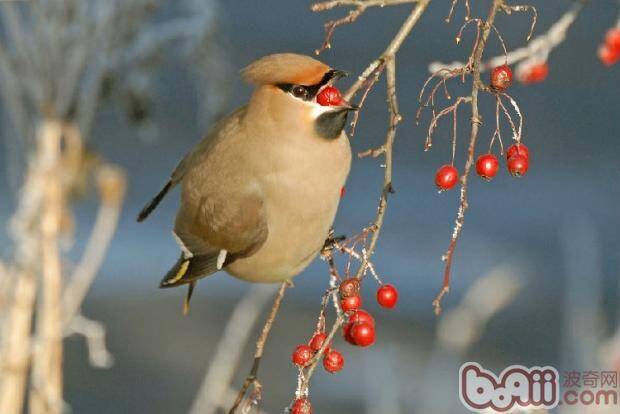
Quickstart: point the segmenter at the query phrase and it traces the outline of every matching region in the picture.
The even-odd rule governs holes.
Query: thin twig
[[[274,288],[265,288],[261,286],[250,289],[236,305],[227,323],[209,367],[190,410],[190,414],[212,414],[227,400],[225,396],[229,391],[231,382],[246,343],[258,318],[274,292]],[[237,397],[236,391],[230,401]]]
[[[519,63],[515,71],[518,79],[521,72],[534,62],[545,62],[552,51],[565,41],[568,31],[588,1],[577,1],[544,33],[534,38],[525,46],[511,51],[506,55],[500,55],[492,58],[481,64],[481,72],[487,71],[497,66],[504,64],[510,65]],[[448,64],[440,62],[431,62],[428,67],[429,73],[434,73],[439,69],[443,68],[452,69],[461,67],[465,64],[461,62],[455,62]],[[534,18],[531,25],[535,25],[536,22]]]
[[[345,94],[348,99],[356,94],[364,82],[363,76],[366,72],[371,71],[383,62],[386,62],[387,80],[387,96],[390,118],[388,130],[383,148],[383,153],[385,161],[383,187],[377,211],[373,224],[374,230],[368,245],[368,257],[372,256],[380,233],[387,205],[387,196],[394,191],[392,184],[392,149],[398,124],[402,119],[398,109],[396,95],[395,62],[396,54],[430,3],[430,0],[420,0],[416,5],[384,52],[381,57],[372,62],[358,79]],[[355,277],[361,278],[367,267],[366,259],[360,266]]]
[[[419,0],[331,0],[322,2],[314,3],[311,7],[312,12],[320,12],[330,10],[339,7],[353,7],[345,17],[329,21],[324,25],[325,33],[325,37],[321,48],[314,50],[317,55],[326,49],[331,48],[331,42],[335,29],[339,26],[349,24],[354,22],[370,7],[379,7],[392,6],[400,4],[414,3]]]
[[[452,0],[452,2],[449,13],[445,19],[445,20],[448,24],[450,22],[452,18],[457,4],[459,0]],[[470,20],[471,13],[470,0],[464,0],[466,11],[465,19],[466,21]]]
[[[287,287],[290,285],[290,281],[284,281],[281,285],[277,293],[270,313],[264,325],[260,336],[256,343],[256,348],[254,356],[254,361],[249,374],[246,378],[242,387],[239,392],[235,401],[228,414],[234,414],[242,401],[251,385],[260,386],[257,376],[265,345],[275,319],[277,315]],[[258,399],[260,399],[260,395],[258,395]]]
[[[428,6],[431,0],[421,0],[414,8],[380,58],[372,62],[345,95],[350,98],[360,89],[370,74],[381,65],[385,65],[387,90],[387,101],[390,118],[387,134],[381,152],[385,157],[383,189],[374,222],[363,235],[365,245],[368,232],[372,232],[368,245],[364,247],[362,258],[355,277],[362,278],[371,264],[370,260],[377,242],[387,206],[387,196],[393,192],[392,181],[392,150],[397,127],[402,118],[399,112],[396,90],[396,54],[405,40]],[[308,395],[310,380],[322,356],[338,330],[346,320],[346,315],[340,312],[336,318],[323,345],[306,367],[300,369],[299,378],[299,386],[296,393],[297,398]]]
[[[75,269],[72,276],[65,289],[63,296],[63,322],[66,326],[71,323],[71,319],[78,314],[81,305],[100,268],[118,223],[126,186],[126,179],[124,173],[118,168],[106,164],[97,171],[97,179],[101,201],[95,222],[81,260]]]
[[[470,142],[469,142],[467,159],[463,173],[461,177],[461,186],[458,211],[454,229],[449,246],[443,257],[445,263],[443,283],[442,288],[432,303],[436,314],[441,314],[441,302],[444,296],[449,292],[451,276],[451,267],[456,244],[460,234],[464,221],[464,216],[468,206],[467,192],[468,188],[468,178],[474,162],[475,150],[475,146],[480,126],[482,122],[478,108],[478,93],[484,86],[481,80],[480,73],[480,68],[483,55],[486,44],[497,13],[503,4],[503,0],[493,0],[488,16],[482,27],[481,39],[476,45],[473,53],[471,105],[472,110]]]

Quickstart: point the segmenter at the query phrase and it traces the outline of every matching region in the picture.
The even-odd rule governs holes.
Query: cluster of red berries
[[[345,313],[348,312],[357,310],[362,304],[362,300],[360,294],[360,281],[356,278],[350,278],[345,280],[340,284],[339,289],[340,301],[342,309]],[[379,305],[385,308],[391,309],[395,307],[398,301],[398,290],[391,284],[382,284],[377,291],[376,298]]]
[[[362,302],[360,294],[360,280],[356,278],[344,279],[338,289],[341,307],[349,319],[343,327],[343,336],[348,343],[362,347],[367,347],[375,343],[375,321],[371,314],[360,308]],[[301,344],[296,347],[291,357],[293,363],[299,367],[305,367],[309,364],[324,345],[328,337],[324,331],[316,331],[307,344]],[[323,368],[330,373],[336,373],[344,367],[344,358],[341,353],[333,348],[330,344],[326,344],[323,356]],[[382,307],[390,309],[395,307],[398,301],[398,292],[392,284],[382,284],[377,291],[376,297],[378,302]],[[305,398],[298,398],[294,403],[291,411],[293,414],[312,413],[311,403]]]
[[[507,166],[509,172],[512,176],[519,177],[525,175],[529,167],[529,151],[525,144],[517,143],[512,145],[508,148],[506,152]]]
[[[529,167],[529,150],[524,144],[516,143],[509,147],[506,152],[507,169],[512,176],[517,177],[525,175]],[[499,169],[499,161],[497,157],[490,153],[479,155],[476,164],[476,171],[478,175],[486,181],[490,181],[497,173]],[[440,191],[444,191],[452,189],[457,183],[459,174],[457,169],[453,165],[447,164],[442,166],[437,170],[435,178],[435,184]]]
[[[311,339],[308,344],[301,344],[297,346],[292,355],[292,362],[299,367],[307,366],[321,348],[327,339],[327,335],[323,332],[316,332]],[[344,359],[341,353],[334,349],[327,346],[324,352],[323,363],[325,370],[331,373],[335,373],[341,370],[344,365]]]
[[[344,280],[339,287],[340,304],[343,311],[348,314],[348,321],[343,327],[343,335],[346,341],[351,344],[357,346],[366,347],[372,345],[375,341],[375,321],[371,314],[364,310],[360,309],[362,302],[360,294],[360,281],[356,278],[350,278]],[[395,307],[398,301],[398,291],[392,284],[382,284],[377,291],[376,298],[379,305],[385,308],[391,309]]]
[[[336,87],[330,85],[323,88],[318,94],[316,99],[318,103],[322,106],[330,106],[339,105],[343,103],[343,99],[341,93]]]
[[[509,147],[506,152],[507,168],[511,175],[517,177],[525,175],[529,166],[529,152],[527,147],[520,142]],[[440,191],[444,191],[452,189],[457,183],[459,178],[459,172],[452,164],[447,164],[440,167],[437,171],[435,177],[435,184]],[[490,76],[490,86],[494,91],[503,92],[512,85],[513,73],[508,65],[501,65],[492,70]],[[495,155],[488,153],[479,156],[476,162],[476,171],[479,176],[485,180],[489,181],[496,175],[499,169],[499,161]],[[537,74],[538,78],[543,75]]]
[[[611,66],[620,61],[620,27],[615,27],[608,30],[606,34],[604,43],[599,46],[598,53],[599,58],[603,64],[607,66]]]
[[[510,146],[506,152],[507,168],[510,174],[516,177],[525,175],[529,167],[529,149],[523,144],[518,143]],[[479,176],[485,180],[489,181],[497,174],[499,167],[499,162],[496,156],[490,153],[487,153],[479,156],[476,162],[476,171]]]

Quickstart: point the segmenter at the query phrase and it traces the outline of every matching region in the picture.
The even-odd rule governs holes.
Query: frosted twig
[[[464,223],[465,212],[468,207],[467,190],[468,192],[468,178],[472,167],[474,163],[475,151],[475,147],[481,123],[478,106],[478,98],[479,92],[484,86],[480,79],[481,67],[481,63],[488,38],[494,23],[495,18],[503,3],[503,0],[493,0],[489,13],[483,25],[480,40],[476,42],[471,60],[472,64],[472,85],[471,100],[470,104],[472,109],[470,142],[468,147],[467,158],[463,173],[460,179],[461,184],[459,201],[459,205],[452,236],[448,247],[442,259],[445,263],[442,287],[432,303],[434,310],[438,316],[441,312],[441,302],[443,298],[449,291],[450,287],[452,259],[461,230]]]
[[[253,287],[248,291],[236,305],[227,323],[205,376],[190,410],[190,414],[214,414],[217,409],[225,404],[232,404],[238,394],[236,390],[231,398],[230,385],[244,348],[250,336],[253,327],[256,323],[263,309],[273,295],[275,288]]]
[[[546,61],[550,52],[564,42],[568,31],[585,5],[585,1],[576,1],[567,12],[563,15],[549,28],[547,32],[532,39],[526,46],[510,51],[506,56],[502,55],[493,58],[481,64],[481,71],[486,71],[505,63],[509,65],[520,63],[515,70],[516,74],[519,78],[519,73],[533,63]],[[465,64],[461,62],[454,62],[449,64],[438,62],[431,62],[428,67],[429,73],[434,73],[438,70],[444,68],[449,70],[461,67]]]
[[[63,324],[70,324],[72,319],[77,313],[102,263],[111,240],[116,230],[126,186],[126,179],[123,172],[119,169],[109,165],[100,168],[96,177],[99,189],[101,200],[96,220],[80,262],[75,269],[63,293]]]
[[[28,152],[25,177],[20,193],[17,208],[10,221],[10,232],[14,247],[10,265],[13,287],[2,325],[0,392],[0,413],[17,414],[22,412],[26,392],[30,393],[31,414],[52,414],[65,410],[62,394],[62,339],[64,331],[72,324],[91,283],[97,272],[116,225],[125,184],[120,171],[104,167],[96,175],[102,199],[102,205],[88,245],[65,291],[63,285],[61,240],[64,220],[72,217],[71,204],[72,186],[84,175],[90,178],[92,172],[84,161],[84,142],[89,136],[95,114],[107,97],[125,96],[133,87],[128,80],[134,76],[144,80],[157,61],[152,59],[174,40],[187,55],[198,50],[206,57],[206,42],[212,42],[214,10],[210,1],[185,0],[176,4],[177,11],[184,6],[183,13],[167,18],[154,18],[156,9],[165,3],[161,0],[91,1],[64,0],[50,1],[32,0],[19,5],[9,1],[0,3],[0,18],[5,30],[0,45],[0,69],[2,97],[21,145]],[[86,325],[91,333],[97,333],[96,325]],[[110,176],[121,178],[111,183]],[[31,385],[26,384],[31,370]],[[37,324],[33,334],[32,321]],[[35,294],[39,291],[38,307]]]
[[[430,0],[420,0],[409,15],[388,47],[381,57],[372,62],[345,95],[349,99],[361,88],[367,78],[377,67],[385,62],[387,106],[390,115],[387,133],[383,146],[385,159],[384,178],[383,187],[375,219],[371,226],[364,230],[360,236],[353,239],[354,245],[362,239],[364,243],[364,249],[355,277],[361,279],[372,264],[370,260],[377,242],[387,206],[387,196],[393,192],[392,181],[392,150],[397,127],[401,120],[396,92],[396,54],[405,40],[428,6]],[[299,382],[296,397],[309,395],[309,383],[318,364],[335,335],[345,321],[347,317],[344,313],[338,313],[326,339],[307,366],[300,368],[298,376]],[[345,251],[351,257],[354,250]],[[372,234],[366,247],[368,233]],[[356,252],[354,258],[359,259],[361,258]],[[346,247],[340,246],[341,251]]]
[[[281,284],[274,301],[270,312],[263,327],[261,334],[256,343],[256,348],[254,356],[254,360],[252,367],[241,388],[228,414],[235,414],[246,395],[250,386],[254,386],[255,389],[260,389],[261,386],[258,380],[258,372],[265,345],[272,327],[277,315],[286,290],[290,283],[289,281],[286,281]],[[252,396],[252,400],[258,402],[260,399],[260,393]]]
[[[349,11],[347,15],[341,18],[327,22],[324,26],[325,30],[325,38],[321,48],[315,50],[315,54],[320,54],[323,50],[331,48],[331,42],[335,29],[339,26],[355,22],[369,7],[379,7],[392,6],[400,4],[414,3],[419,0],[331,0],[315,3],[311,6],[311,10],[315,12],[320,12],[340,7],[352,6],[354,8]]]
[[[104,325],[101,323],[87,318],[80,314],[76,314],[71,320],[65,331],[65,336],[70,336],[76,334],[85,337],[88,351],[89,361],[92,366],[98,368],[108,368],[112,366],[114,362],[113,356],[108,350],[106,346],[106,333]]]

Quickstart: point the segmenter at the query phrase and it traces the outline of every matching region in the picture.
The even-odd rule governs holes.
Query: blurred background
[[[568,38],[549,56],[549,78],[536,85],[515,84],[510,93],[519,102],[525,119],[523,139],[531,154],[530,172],[522,179],[513,178],[503,169],[491,183],[471,177],[470,205],[453,264],[453,284],[441,317],[434,317],[431,301],[441,286],[443,254],[451,237],[458,201],[458,191],[437,194],[433,181],[436,168],[450,160],[450,121],[443,121],[436,133],[432,150],[423,152],[428,117],[416,126],[417,95],[427,76],[429,62],[465,60],[474,34],[471,30],[458,47],[453,40],[465,13],[460,5],[452,24],[444,23],[450,2],[433,2],[400,51],[397,63],[398,91],[403,119],[395,143],[394,188],[374,262],[384,281],[396,284],[402,297],[395,311],[382,310],[373,302],[374,286],[365,287],[366,306],[377,318],[377,343],[370,349],[354,349],[338,339],[336,343],[346,358],[344,371],[334,376],[320,371],[312,378],[311,399],[317,413],[465,413],[458,399],[458,367],[471,359],[498,371],[511,364],[556,366],[560,371],[618,370],[620,350],[617,339],[620,256],[619,122],[620,66],[604,67],[597,58],[597,47],[618,17],[618,2],[601,0],[586,6],[568,33]],[[65,342],[65,399],[74,413],[188,413],[234,307],[251,287],[222,273],[198,283],[189,316],[182,316],[183,290],[158,290],[159,280],[177,258],[178,248],[170,233],[179,193],[167,198],[145,224],[135,223],[136,212],[157,192],[179,160],[202,137],[214,119],[246,102],[252,90],[238,79],[238,70],[263,55],[286,51],[310,54],[323,42],[323,22],[345,12],[311,13],[308,1],[241,0],[233,2],[200,1],[205,36],[198,43],[183,34],[186,50],[167,43],[157,53],[156,69],[136,81],[125,75],[117,97],[99,106],[85,142],[88,150],[120,167],[127,176],[127,193],[117,229],[98,275],[82,307],[84,316],[103,322],[114,364],[106,369],[91,368],[83,338],[71,335]],[[290,361],[290,351],[311,336],[328,276],[326,264],[317,259],[296,281],[287,294],[267,346],[260,374],[263,386],[263,410],[281,413],[295,392],[297,371]],[[370,9],[354,24],[337,29],[332,46],[319,57],[331,66],[357,75],[383,50],[412,6]],[[355,159],[335,225],[336,234],[354,235],[373,219],[384,175],[377,159]],[[7,223],[16,208],[27,155],[14,122],[5,115],[1,126],[0,223]],[[382,82],[372,92],[362,112],[352,144],[355,153],[382,143],[388,119]],[[88,197],[76,204],[74,246],[68,256],[78,261],[97,212],[97,203]],[[510,50],[524,45],[530,21],[528,15],[499,16],[496,23]],[[571,6],[568,0],[537,1],[539,16],[535,34],[543,33]],[[251,365],[256,326],[245,349],[231,387],[238,389]],[[167,5],[148,20],[152,34],[181,11]],[[467,117],[461,117],[456,163],[462,169],[469,131]],[[7,260],[14,252],[8,232],[0,232],[0,256]],[[480,104],[484,118],[493,120],[494,100],[484,95]],[[485,148],[494,130],[491,121],[481,129],[479,148]],[[499,55],[500,45],[493,38],[485,56]],[[474,15],[486,12],[486,3],[474,8]],[[137,108],[129,103],[131,94],[138,95]],[[451,90],[454,96],[461,90],[456,80]],[[8,20],[1,21],[6,40]],[[187,19],[199,16],[188,8]],[[4,99],[2,113],[11,112]],[[119,65],[120,75],[131,69]],[[355,75],[340,84],[344,89]],[[581,407],[569,412],[590,412]]]

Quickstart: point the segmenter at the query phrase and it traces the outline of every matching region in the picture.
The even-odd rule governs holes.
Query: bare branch
[[[74,316],[64,332],[67,337],[75,334],[83,336],[86,340],[90,364],[94,367],[99,368],[108,368],[112,366],[114,362],[114,358],[108,350],[106,346],[106,333],[104,325],[101,323],[87,318],[80,314]]]
[[[453,16],[456,6],[459,1],[460,0],[452,0],[452,2],[448,16],[444,19],[448,24],[451,20]],[[464,0],[466,11],[465,19],[466,21],[470,20],[471,13],[470,0]]]
[[[214,414],[224,401],[243,351],[244,345],[248,340],[254,326],[260,315],[262,310],[274,292],[274,288],[252,287],[236,305],[230,317],[222,334],[222,338],[219,342],[211,363],[190,411],[190,414]],[[237,391],[230,400],[236,399]]]
[[[290,281],[286,281],[281,284],[274,301],[272,308],[263,328],[260,336],[256,343],[256,350],[254,356],[254,361],[252,367],[229,412],[229,414],[234,414],[242,402],[250,386],[254,386],[254,388],[258,390],[258,393],[254,394],[250,404],[258,404],[261,398],[260,391],[261,384],[258,380],[258,372],[264,349],[265,344],[267,340],[273,324],[277,315],[287,287],[290,285]]]
[[[347,15],[341,18],[327,22],[324,26],[325,30],[325,38],[321,48],[314,50],[317,55],[326,49],[331,48],[331,42],[335,29],[339,26],[355,22],[369,7],[383,7],[416,2],[419,0],[332,0],[313,4],[310,9],[314,12],[320,12],[333,9],[339,7],[345,7],[350,6],[354,7]]]
[[[464,171],[461,177],[461,186],[458,211],[454,229],[449,246],[443,258],[445,262],[443,285],[439,293],[433,301],[433,306],[436,314],[441,314],[441,302],[444,296],[449,292],[451,276],[451,268],[453,256],[456,246],[464,221],[465,212],[468,207],[467,191],[468,189],[468,178],[472,167],[474,163],[475,150],[475,146],[480,126],[482,122],[478,109],[478,97],[479,91],[483,86],[480,76],[480,70],[483,53],[497,13],[503,3],[503,0],[493,0],[488,16],[482,27],[482,31],[480,41],[476,43],[473,54],[472,69],[472,80],[471,105],[472,109],[470,141],[468,148],[468,153]]]
[[[117,226],[126,187],[126,179],[124,173],[117,167],[105,165],[97,173],[97,182],[101,198],[101,202],[95,223],[91,232],[90,237],[80,262],[75,269],[71,278],[67,285],[63,294],[63,321],[65,325],[72,323],[73,317],[77,315],[80,307],[102,263]]]
[[[536,7],[529,5],[511,5],[503,4],[502,9],[505,13],[509,15],[513,12],[521,12],[523,13],[528,12],[532,12],[532,20],[529,33],[526,39],[528,42],[532,36],[537,22],[538,14]]]
[[[535,62],[545,62],[552,51],[565,41],[568,31],[587,2],[582,1],[578,1],[573,4],[569,10],[565,13],[549,28],[547,32],[534,38],[524,47],[512,50],[506,55],[497,56],[481,64],[481,71],[487,71],[495,67],[505,63],[509,65],[519,63],[515,71],[518,78],[520,73],[530,65]],[[438,62],[431,62],[428,67],[429,73],[434,73],[441,68],[450,69],[458,68],[464,65],[462,62],[454,62],[449,64]],[[537,22],[533,21],[533,25]]]

